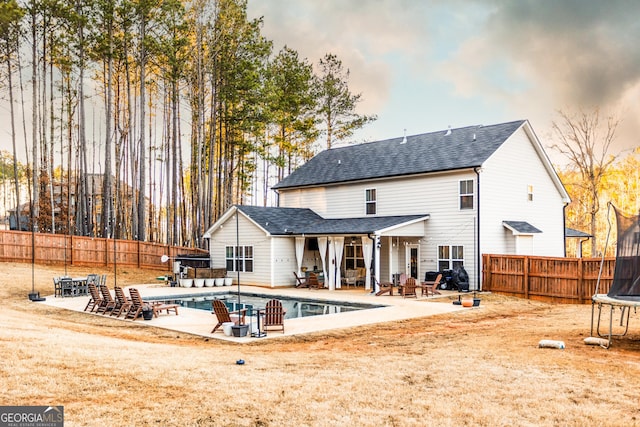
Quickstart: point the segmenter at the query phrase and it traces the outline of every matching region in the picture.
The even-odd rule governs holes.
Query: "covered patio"
[[[314,271],[324,279],[324,287],[331,291],[342,288],[343,273],[348,270],[359,269],[364,272],[361,282],[366,290],[377,291],[377,283],[393,280],[394,274],[404,272],[420,280],[420,241],[425,238],[426,221],[430,218],[430,214],[347,218],[324,218],[309,209],[247,206],[238,205],[226,212],[203,236],[210,241],[211,266],[227,265],[227,272],[240,272],[241,282],[261,286],[280,287],[287,283],[293,285],[295,281],[294,272],[300,276],[307,272]]]

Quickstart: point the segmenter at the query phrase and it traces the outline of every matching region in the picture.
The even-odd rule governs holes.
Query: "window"
[[[474,201],[474,180],[462,180],[459,184],[460,209],[473,209]]]
[[[528,185],[527,189],[528,195],[528,201],[533,201],[533,185]]]
[[[455,269],[464,265],[464,251],[463,246],[438,246],[438,269],[439,271]]]
[[[366,189],[365,192],[365,211],[367,215],[375,215],[376,213],[376,189]]]
[[[253,272],[253,246],[226,246],[226,267],[227,271]]]
[[[350,243],[352,244],[345,244],[344,248],[345,258],[345,262],[344,266],[345,270],[354,269],[361,267],[365,267],[362,249],[362,245],[358,244]]]

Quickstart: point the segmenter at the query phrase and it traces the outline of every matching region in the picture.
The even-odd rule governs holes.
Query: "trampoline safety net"
[[[623,214],[612,205],[616,214],[617,228],[617,244],[616,261],[613,281],[607,296],[623,300],[640,301],[640,214],[629,218]]]

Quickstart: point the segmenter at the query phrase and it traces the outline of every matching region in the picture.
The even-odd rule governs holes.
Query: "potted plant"
[[[152,307],[148,304],[144,304],[146,305],[143,305],[142,310],[143,319],[146,320],[151,320],[153,317],[153,311]]]

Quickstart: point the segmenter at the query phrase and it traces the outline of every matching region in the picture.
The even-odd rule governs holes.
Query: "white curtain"
[[[328,238],[328,276],[325,276],[325,285],[327,285],[330,290],[335,290],[335,248],[333,242],[333,238]]]
[[[335,263],[336,267],[335,280],[335,288],[341,288],[341,265],[343,253],[344,243],[344,237],[335,237],[334,239]]]
[[[326,280],[328,276],[327,274],[326,261],[327,239],[327,237],[318,237],[318,246],[321,259],[322,263],[323,276],[325,279],[325,283],[327,283]]]
[[[362,236],[362,241],[363,255],[366,269],[365,288],[366,290],[370,289],[371,281],[371,267],[372,255],[373,243],[371,239],[366,236]]]
[[[297,264],[297,271],[298,275],[302,275],[301,269],[303,260],[304,252],[305,237],[295,237],[295,249]]]

